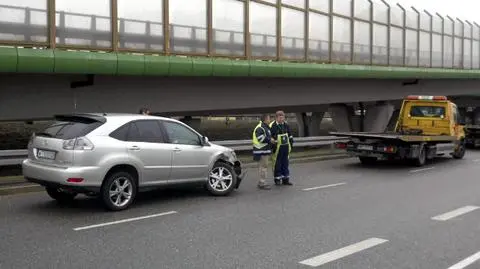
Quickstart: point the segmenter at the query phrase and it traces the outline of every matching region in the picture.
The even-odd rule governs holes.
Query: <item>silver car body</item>
[[[47,186],[71,187],[80,192],[98,192],[107,174],[114,168],[120,166],[134,167],[138,174],[138,188],[144,188],[183,183],[204,182],[208,180],[210,171],[215,163],[220,160],[228,163],[234,166],[238,177],[237,188],[242,178],[241,165],[232,149],[210,143],[200,134],[182,122],[173,119],[144,115],[120,114],[77,114],[78,117],[94,118],[104,122],[97,128],[82,137],[73,139],[86,139],[92,148],[86,149],[65,149],[69,142],[68,140],[39,135],[33,135],[28,147],[28,159],[24,160],[22,167],[24,176],[28,180]],[[199,137],[199,144],[189,144],[175,143],[164,141],[160,143],[127,141],[118,140],[110,135],[115,131],[130,122],[147,121],[157,121],[162,124],[169,124],[178,128],[185,128]]]

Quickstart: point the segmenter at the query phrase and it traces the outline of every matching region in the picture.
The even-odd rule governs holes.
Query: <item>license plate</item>
[[[55,159],[55,152],[51,151],[39,150],[37,152],[37,157],[39,158],[53,160]]]
[[[358,145],[357,149],[360,150],[366,150],[371,151],[373,150],[373,146],[369,145]]]

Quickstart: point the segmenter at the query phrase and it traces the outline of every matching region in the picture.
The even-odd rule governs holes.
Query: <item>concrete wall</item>
[[[187,115],[212,114],[228,111],[235,113],[250,113],[261,110],[273,111],[278,108],[293,112],[312,111],[322,104],[377,101],[400,99],[409,94],[438,95],[465,94],[475,93],[480,86],[480,80],[423,80],[417,84],[404,86],[402,80],[344,79],[303,79],[197,78],[124,77],[96,76],[93,86],[83,88],[71,89],[72,76],[44,75],[1,74],[0,79],[0,120],[25,119],[51,117],[52,114],[78,112],[137,112],[140,107],[147,106],[153,111]],[[320,111],[326,111],[323,107]]]

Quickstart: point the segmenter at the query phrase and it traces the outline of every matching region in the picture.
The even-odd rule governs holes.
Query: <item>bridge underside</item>
[[[307,79],[213,78],[100,76],[95,76],[89,81],[86,76],[56,75],[0,74],[0,82],[0,120],[36,119],[49,118],[56,113],[87,112],[137,112],[140,107],[147,106],[153,111],[173,115],[198,115],[256,113],[281,108],[291,112],[324,111],[328,104],[384,101],[401,99],[409,94],[434,95],[475,95],[480,87],[480,80],[456,80],[452,79],[436,80],[413,80],[337,79]],[[476,102],[468,98],[470,103]]]

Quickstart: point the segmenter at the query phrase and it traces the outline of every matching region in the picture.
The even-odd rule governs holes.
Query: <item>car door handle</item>
[[[137,146],[133,146],[128,149],[134,151],[139,151],[140,149],[141,148]]]
[[[180,148],[176,147],[172,150],[175,152],[179,152],[182,151]]]

